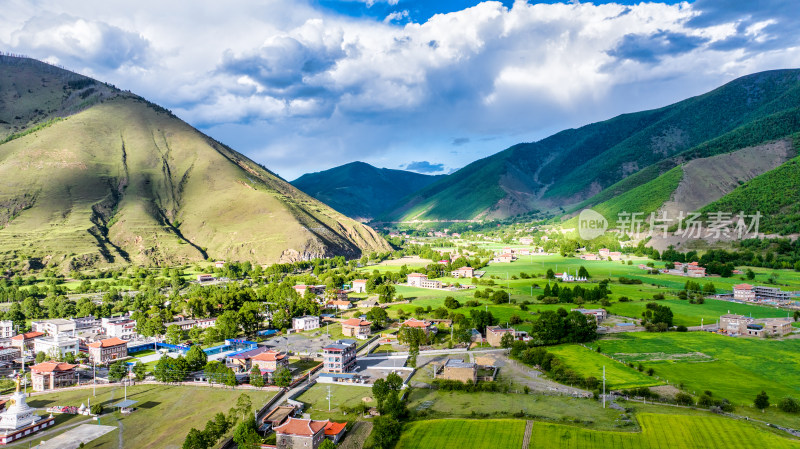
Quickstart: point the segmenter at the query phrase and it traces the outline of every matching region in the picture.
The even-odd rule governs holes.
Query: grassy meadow
[[[407,449],[428,449],[468,447],[472,449],[517,449],[522,445],[526,422],[522,420],[466,420],[442,419],[438,420],[415,421],[407,425],[396,447]]]
[[[606,388],[615,390],[654,386],[664,384],[663,381],[643,373],[635,369],[609,359],[608,357],[579,345],[562,345],[555,347],[548,347],[547,350],[563,360],[569,367],[587,377],[592,376],[599,380],[602,380],[604,365],[606,376]]]
[[[128,399],[137,400],[137,410],[133,414],[123,415],[115,411],[101,417],[100,424],[116,426],[120,424],[123,434],[121,440],[117,429],[92,442],[85,444],[86,449],[103,449],[117,446],[117,441],[122,441],[121,447],[135,449],[145,448],[176,449],[181,447],[186,436],[192,427],[202,429],[207,421],[219,412],[227,413],[242,392],[249,395],[255,409],[262,406],[276,393],[267,391],[242,391],[214,388],[152,385],[139,385],[128,388]],[[102,403],[108,413],[113,405],[123,399],[123,389],[118,387],[97,388],[97,397],[92,399],[92,390],[68,391],[30,397],[27,404],[37,408],[44,408],[54,405],[71,405],[78,406],[91,398],[91,404]]]
[[[800,364],[800,340],[794,339],[779,340],[731,337],[704,332],[676,333],[642,333],[617,334],[590,344],[592,348],[601,347],[602,352],[622,362],[642,363],[647,368],[653,368],[657,376],[674,385],[684,384],[686,390],[699,394],[706,390],[711,390],[715,397],[728,399],[736,405],[752,405],[753,398],[762,390],[767,392],[773,404],[785,396],[800,398],[800,380],[797,375]]]

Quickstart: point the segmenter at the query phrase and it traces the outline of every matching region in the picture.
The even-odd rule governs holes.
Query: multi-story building
[[[407,277],[409,286],[414,286],[422,288],[434,288],[438,289],[442,287],[441,281],[435,280],[430,280],[427,275],[419,273],[411,273],[407,275]]]
[[[746,284],[740,284],[734,285],[733,290],[733,295],[734,299],[744,301],[755,301],[756,295],[752,285],[744,283]]]
[[[754,286],[753,291],[755,298],[759,299],[768,300],[787,301],[792,299],[792,293],[775,287],[759,286]]]
[[[113,337],[88,344],[88,351],[90,360],[94,363],[99,364],[105,364],[127,356],[127,342],[117,337]]]
[[[343,336],[352,337],[360,339],[367,339],[371,333],[371,322],[363,320],[359,318],[351,318],[341,322]]]
[[[4,339],[6,338],[10,338],[14,336],[14,323],[10,320],[0,320],[0,338]]]
[[[75,326],[77,330],[83,329],[100,326],[102,320],[99,320],[93,316],[89,315],[84,317],[76,317],[71,320],[75,322]]]
[[[8,348],[4,349],[0,349],[0,362],[9,362],[15,359],[20,357],[20,350],[17,348]]]
[[[78,379],[76,370],[75,369],[76,365],[65,363],[47,362],[31,366],[31,376],[34,391],[42,391],[55,389],[61,387],[71,386],[77,383]]]
[[[605,320],[607,316],[607,311],[604,309],[590,309],[579,308],[575,309],[571,309],[571,311],[577,311],[587,316],[594,317],[598,324]]]
[[[307,290],[312,291],[316,295],[320,295],[324,294],[327,285],[297,285],[293,287],[300,297],[304,296]]]
[[[451,276],[457,278],[470,278],[474,277],[474,269],[471,267],[465,266],[451,272]]]
[[[34,340],[33,350],[36,353],[42,352],[48,355],[55,355],[57,352],[61,357],[68,353],[77,354],[79,350],[79,343],[78,339],[65,334],[56,334],[52,336],[43,336]]]
[[[42,332],[37,332],[33,331],[22,334],[17,335],[11,338],[11,345],[25,351],[33,349],[35,340],[44,336],[45,334]]]
[[[294,330],[303,331],[317,329],[320,327],[320,320],[318,316],[305,316],[301,317],[296,317],[292,319],[292,326]]]
[[[345,373],[350,371],[356,363],[356,341],[347,339],[342,339],[323,348],[323,371],[327,373]]]
[[[747,326],[755,321],[754,318],[742,315],[732,314],[726,314],[719,317],[719,330],[725,333],[733,335],[738,335],[747,334]]]
[[[515,337],[516,330],[512,328],[503,328],[499,326],[486,326],[486,342],[495,347],[501,347],[501,340],[503,336],[508,333]]]
[[[101,325],[108,337],[116,337],[126,341],[134,339],[138,337],[138,333],[136,331],[136,322],[126,317],[119,318],[102,318]]]
[[[231,368],[235,371],[241,373],[249,372],[252,367],[252,362],[253,358],[263,353],[271,351],[265,346],[261,346],[252,349],[230,354],[226,358],[225,362],[227,366]]]
[[[75,321],[67,319],[49,319],[51,320],[35,321],[31,322],[32,331],[42,332],[51,336],[61,333],[71,333],[76,330],[76,325]]]

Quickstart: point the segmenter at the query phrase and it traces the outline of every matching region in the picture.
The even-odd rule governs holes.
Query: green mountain
[[[518,144],[496,154],[475,162],[413,194],[379,218],[386,221],[405,221],[419,219],[443,219],[505,218],[538,210],[567,211],[583,206],[601,203],[649,182],[688,160],[713,156],[779,139],[800,131],[800,70],[776,70],[742,77],[710,92],[658,109],[622,115],[609,120],[563,131],[537,142]]]
[[[0,62],[0,180],[0,263],[12,264],[30,260],[67,269],[112,264],[181,263],[209,258],[271,263],[334,255],[359,256],[363,251],[389,250],[388,244],[370,228],[348,218],[291,186],[279,177],[235,151],[202,134],[167,111],[139,97],[94,80],[31,59],[2,56]]]
[[[368,221],[378,216],[403,198],[443,177],[443,175],[436,176],[426,175],[408,171],[378,168],[363,162],[354,162],[319,172],[306,174],[291,182],[297,188],[348,216],[363,221]]]

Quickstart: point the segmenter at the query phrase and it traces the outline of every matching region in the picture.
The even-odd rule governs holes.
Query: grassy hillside
[[[81,112],[0,145],[0,235],[0,258],[12,263],[33,257],[71,269],[98,264],[133,263],[174,263],[211,258],[270,263],[327,255],[357,256],[363,251],[385,250],[389,247],[373,230],[351,220],[306,195],[242,155],[214,141],[162,109],[128,93],[107,99]]]
[[[436,176],[426,175],[407,171],[378,168],[362,162],[354,162],[320,172],[306,174],[290,183],[297,188],[344,214],[357,220],[368,221],[381,214],[387,209],[404,197],[442,178],[442,175]]]
[[[759,232],[787,234],[800,233],[800,157],[796,157],[777,168],[761,175],[742,185],[718,200],[708,205],[701,210],[705,214],[716,211],[726,211],[735,213],[742,211],[749,216],[758,212],[762,214]],[[800,139],[796,136],[794,140],[795,149],[800,145]]]
[[[566,130],[535,143],[520,144],[472,164],[409,197],[382,217],[387,221],[403,221],[415,219],[470,219],[478,216],[507,217],[530,211],[601,203],[654,179],[687,160],[720,154],[782,138],[800,130],[800,70],[777,70],[742,77],[708,93],[659,109],[628,114],[576,129]]]

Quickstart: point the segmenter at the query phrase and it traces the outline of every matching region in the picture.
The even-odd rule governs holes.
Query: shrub
[[[686,406],[693,405],[694,403],[692,396],[686,393],[680,392],[675,395],[675,400],[677,404]]]
[[[687,327],[683,325],[680,325],[676,327],[677,332],[686,332],[688,331]]]
[[[95,404],[91,406],[90,411],[92,414],[96,415],[100,415],[103,413],[104,409],[103,405],[99,404]]]
[[[789,413],[796,413],[800,412],[800,401],[797,400],[791,397],[785,397],[778,402],[778,408],[782,411]]]

